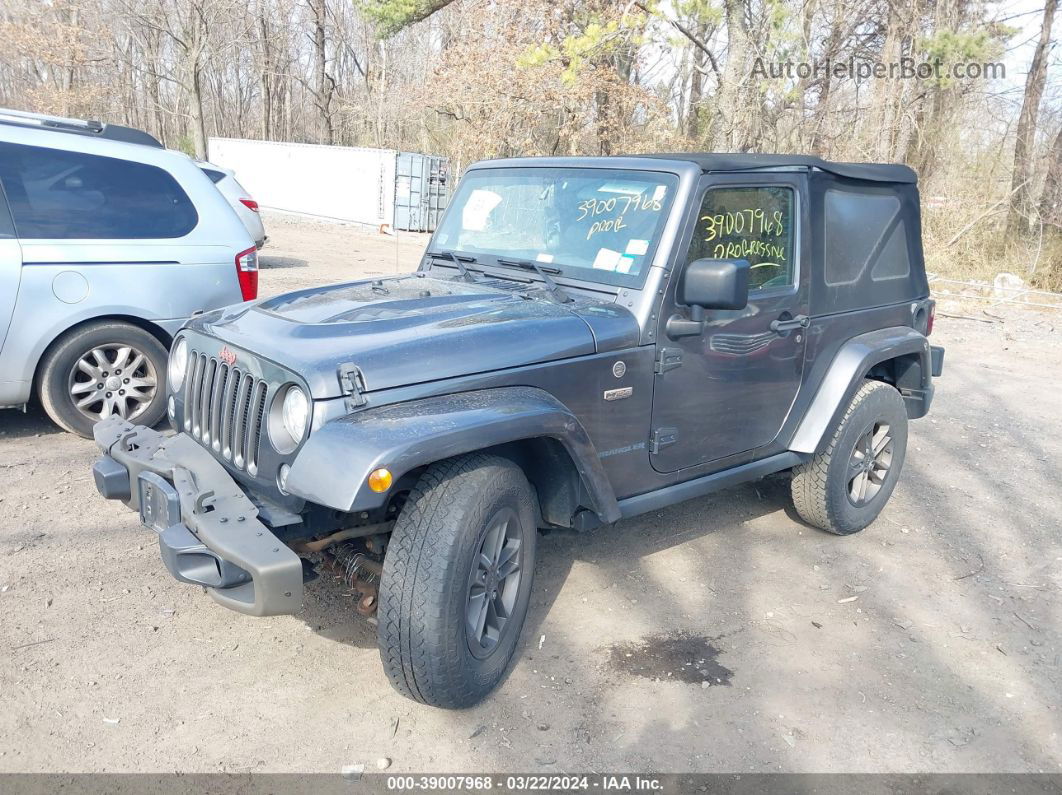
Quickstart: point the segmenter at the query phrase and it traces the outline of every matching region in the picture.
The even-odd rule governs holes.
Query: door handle
[[[791,318],[780,318],[771,322],[770,326],[770,330],[776,333],[783,333],[800,328],[807,328],[810,324],[810,317],[806,315],[798,315]]]

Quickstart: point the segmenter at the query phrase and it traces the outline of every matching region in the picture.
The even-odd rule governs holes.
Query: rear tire
[[[834,428],[826,448],[792,470],[791,493],[797,513],[809,524],[838,535],[853,534],[865,528],[877,518],[896,486],[904,462],[908,433],[906,407],[898,390],[886,383],[867,379],[852,399],[844,414]]]
[[[529,603],[535,558],[536,527],[531,488],[519,467],[505,458],[475,452],[430,465],[411,492],[395,524],[386,553],[379,594],[378,641],[384,667],[395,690],[418,702],[445,708],[464,708],[479,702],[500,683],[515,652]]]
[[[100,321],[83,325],[68,332],[53,344],[42,359],[38,384],[38,392],[43,408],[56,424],[69,431],[91,439],[94,423],[116,414],[142,425],[155,426],[165,414],[165,380],[168,352],[161,342],[150,333],[134,325],[118,321]]]

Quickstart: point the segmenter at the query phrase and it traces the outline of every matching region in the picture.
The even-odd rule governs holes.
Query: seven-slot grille
[[[184,408],[184,429],[216,454],[253,476],[257,474],[259,448],[262,436],[268,387],[267,383],[248,374],[244,371],[203,353],[192,351],[190,358],[191,369]]]

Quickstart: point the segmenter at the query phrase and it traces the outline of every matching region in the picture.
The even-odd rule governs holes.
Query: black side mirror
[[[704,309],[744,309],[748,302],[748,279],[750,263],[743,259],[699,259],[692,262],[687,266],[680,286],[679,297],[680,302],[691,307],[700,307]]]
[[[672,338],[702,334],[704,321],[704,309],[744,309],[748,303],[748,278],[750,263],[743,259],[698,259],[688,264],[678,289],[677,301],[690,307],[688,320],[677,315],[670,318],[667,324],[667,335]]]

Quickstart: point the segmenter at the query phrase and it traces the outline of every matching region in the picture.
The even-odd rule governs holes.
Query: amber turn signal
[[[370,489],[375,492],[379,493],[386,492],[391,486],[393,481],[393,477],[390,471],[385,468],[379,468],[370,473],[367,481]]]

